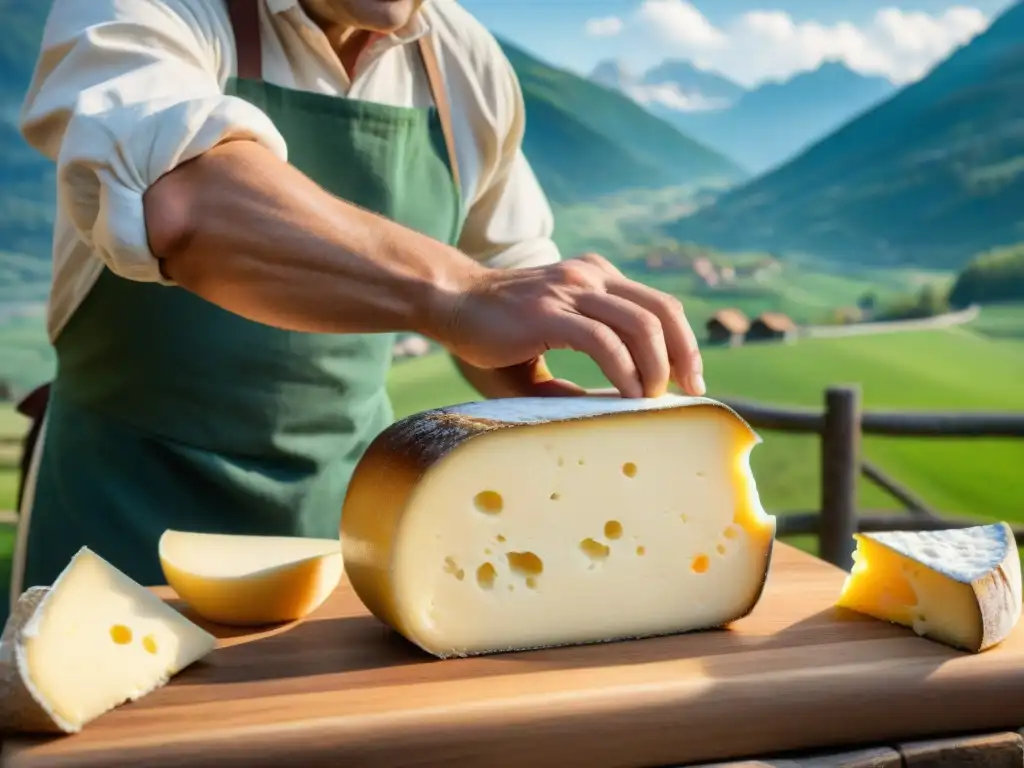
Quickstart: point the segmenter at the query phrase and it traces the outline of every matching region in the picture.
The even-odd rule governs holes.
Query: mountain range
[[[814,144],[785,165],[721,196],[715,203],[668,227],[671,236],[723,248],[766,248],[781,252],[803,252],[860,262],[927,264],[933,266],[958,266],[978,250],[1024,241],[1024,3],[1019,1],[994,20],[989,29],[945,59],[927,75]]]
[[[667,61],[639,76],[633,75],[619,62],[603,61],[591,72],[590,79],[627,95],[686,134],[726,155],[754,174],[761,173],[787,160],[809,144],[894,92],[897,87],[886,78],[862,75],[839,62],[826,62],[814,70],[803,72],[783,81],[770,81],[750,90],[717,73],[699,69],[686,61]]]

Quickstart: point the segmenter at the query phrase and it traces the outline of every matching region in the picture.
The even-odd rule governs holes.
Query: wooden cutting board
[[[665,638],[446,661],[433,660],[407,644],[366,613],[345,582],[323,609],[302,623],[253,634],[214,630],[222,639],[219,649],[156,693],[101,717],[78,735],[42,741],[19,739],[5,742],[0,765],[15,767],[303,766],[515,766],[665,766],[810,748],[823,748],[1024,726],[1024,628],[998,648],[979,655],[963,654],[915,636],[907,630],[832,608],[845,575],[839,570],[783,544],[778,544],[766,593],[753,614],[730,629]]]

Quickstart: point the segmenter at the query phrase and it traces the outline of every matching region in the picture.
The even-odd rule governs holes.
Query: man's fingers
[[[594,360],[608,379],[624,397],[642,397],[644,393],[639,372],[626,344],[612,328],[594,319],[565,311],[552,319],[550,329],[546,334],[549,348],[568,348],[584,353]]]
[[[703,365],[696,337],[684,314],[681,303],[673,297],[637,282],[624,279],[609,281],[606,290],[613,295],[640,305],[659,318],[674,378],[687,393],[694,396],[704,395],[706,388],[703,378]]]
[[[665,394],[672,373],[661,319],[637,303],[608,293],[590,293],[579,296],[576,305],[581,313],[610,327],[625,341],[631,356],[640,375],[645,397],[655,397]]]
[[[540,397],[571,397],[584,396],[587,394],[587,390],[568,380],[556,378],[533,384],[525,396]]]

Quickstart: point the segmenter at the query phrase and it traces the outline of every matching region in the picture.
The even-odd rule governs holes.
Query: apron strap
[[[237,60],[237,74],[239,78],[262,81],[262,59],[259,8],[259,0],[227,0],[227,6],[235,40]],[[443,132],[453,179],[457,188],[461,187],[460,171],[456,154],[451,110],[446,86],[431,35],[425,35],[418,40],[418,47]]]
[[[429,35],[425,35],[417,42],[443,132],[454,182],[457,188],[461,191],[460,174],[455,147],[454,134],[452,126],[452,115],[445,82],[432,41],[433,37]]]
[[[262,60],[259,7],[258,0],[227,0],[227,7],[235,40],[237,68],[237,76],[242,79],[262,81]]]

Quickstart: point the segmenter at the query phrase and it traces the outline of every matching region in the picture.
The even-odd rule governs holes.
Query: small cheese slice
[[[1020,560],[1012,529],[1005,523],[991,525],[925,532],[896,532],[855,534],[857,548],[854,554],[854,566],[844,585],[837,605],[880,619],[912,628],[917,634],[951,646],[973,652],[979,652],[1003,641],[1018,623],[1022,608],[1022,590]]]
[[[159,542],[159,557],[168,585],[202,617],[224,625],[250,626],[300,620],[321,605],[338,585],[343,571],[341,546],[338,540],[293,537],[251,536],[183,532],[166,530]]]
[[[126,701],[134,700],[165,684],[174,675],[215,649],[216,639],[86,547],[81,549],[51,587],[33,587],[22,595],[13,608],[0,641],[0,730],[27,732],[78,732],[85,724]]]
[[[446,657],[654,636],[722,626],[752,611],[765,585],[776,521],[762,510],[748,458],[759,437],[731,410],[713,400],[670,396],[645,400],[588,397],[504,399],[440,409],[411,416],[392,425],[375,440],[357,465],[343,508],[341,530],[346,571],[358,596],[376,616],[432,655]]]

